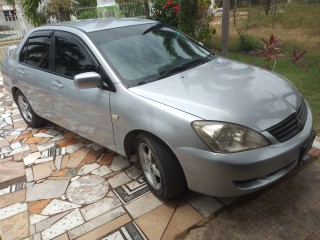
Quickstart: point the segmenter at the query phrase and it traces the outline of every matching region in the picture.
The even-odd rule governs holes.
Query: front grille
[[[305,124],[307,117],[307,110],[306,105],[304,100],[302,98],[302,100],[301,104],[296,113],[291,114],[290,116],[281,122],[271,127],[266,130],[267,131],[280,142],[284,142],[288,140],[300,132],[303,128]]]

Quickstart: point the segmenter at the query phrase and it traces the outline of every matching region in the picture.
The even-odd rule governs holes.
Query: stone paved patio
[[[97,144],[92,142],[54,124],[49,124],[45,127],[40,129],[31,129],[25,124],[14,102],[2,92],[2,81],[0,80],[0,231],[0,235],[3,240],[20,239],[57,239],[61,240],[70,239],[172,239],[177,235],[209,216],[233,205],[236,199],[220,199],[209,197],[191,192],[187,192],[184,196],[165,202],[156,198],[149,190],[136,163],[130,163],[127,159],[112,152]],[[236,227],[236,221],[226,212],[218,222],[219,226],[223,224],[240,229],[240,234],[246,234],[249,228]],[[236,216],[250,217],[255,216],[260,212],[259,208],[264,202],[254,205],[251,210],[244,210],[240,207]],[[281,198],[281,193],[285,190],[286,186],[271,194],[271,198]],[[315,203],[317,199],[308,199],[307,195],[300,200],[302,204],[305,200],[310,203]],[[302,205],[298,210],[302,213],[309,213],[309,209],[304,209]],[[289,195],[282,198],[294,198],[294,189]],[[297,177],[296,186],[307,187],[301,183]],[[315,176],[308,178],[313,184],[318,177]],[[260,219],[252,218],[251,224],[255,225]],[[278,220],[284,222],[288,220],[286,215]],[[314,147],[314,155],[320,154]],[[268,224],[268,229],[272,228],[275,224]],[[271,211],[279,211],[276,207]],[[313,175],[317,175],[314,169]]]
[[[225,204],[223,199],[218,200],[213,198],[194,193],[188,192],[185,196],[165,202],[156,198],[149,190],[136,163],[130,163],[127,159],[108,150],[101,146],[56,125],[50,124],[40,129],[30,129],[23,120],[14,102],[2,92],[2,77],[0,83],[0,231],[0,235],[3,240],[20,239],[122,239],[171,239],[177,234],[222,208]]]

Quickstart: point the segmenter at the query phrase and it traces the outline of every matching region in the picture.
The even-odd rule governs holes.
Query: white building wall
[[[12,33],[16,35],[16,37],[21,38],[34,27],[30,22],[28,22],[24,14],[21,0],[16,0],[15,3],[15,7],[10,5],[9,6],[5,0],[0,0],[0,25],[5,26],[9,26],[13,29]],[[3,10],[14,10],[14,8],[15,8],[16,12],[17,19],[11,19],[14,21],[7,21],[4,15]]]

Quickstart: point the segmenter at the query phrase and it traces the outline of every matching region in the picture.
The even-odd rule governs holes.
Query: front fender
[[[119,119],[112,118],[114,133],[114,138],[117,152],[125,156],[124,142],[125,138],[129,132],[136,130],[140,130],[151,133],[159,138],[164,142],[172,149],[179,147],[196,147],[200,149],[208,150],[208,148],[200,139],[193,130],[191,126],[191,121],[200,120],[199,118],[190,114],[152,100],[142,97],[131,92],[125,88],[121,84],[117,84],[117,91],[110,94],[110,98],[111,114],[117,115]]]

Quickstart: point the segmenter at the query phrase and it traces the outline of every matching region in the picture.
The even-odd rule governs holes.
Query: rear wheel
[[[20,112],[23,118],[27,124],[31,127],[39,127],[45,124],[46,122],[46,120],[37,115],[33,110],[26,98],[19,89],[18,91],[17,89],[15,96],[16,102],[18,106]]]
[[[168,147],[158,139],[150,135],[139,135],[136,140],[136,150],[143,172],[146,181],[151,191],[158,197],[164,199],[168,199],[173,197],[181,193],[185,190],[186,186],[186,182],[184,174],[180,165],[178,161],[174,155]]]

